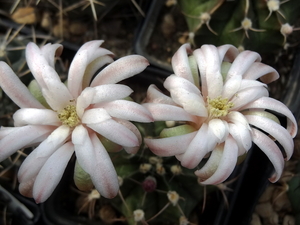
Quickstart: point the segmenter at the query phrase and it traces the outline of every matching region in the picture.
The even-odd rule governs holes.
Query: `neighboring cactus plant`
[[[217,45],[228,44],[232,44],[243,49],[247,49],[257,51],[260,53],[275,53],[287,44],[287,36],[297,29],[293,26],[299,16],[300,1],[294,0],[287,1],[271,0],[260,0],[251,1],[247,0],[237,1],[211,0],[179,0],[178,2],[182,12],[186,19],[190,33],[190,41],[197,46],[204,44],[212,44]]]
[[[20,35],[18,35],[19,31],[19,30],[16,31],[12,34],[11,35],[12,29],[9,29],[5,35],[0,35],[0,61],[4,61],[8,63],[13,69],[15,71],[19,74],[21,74],[27,67],[26,68],[25,51],[25,47],[28,42]]]

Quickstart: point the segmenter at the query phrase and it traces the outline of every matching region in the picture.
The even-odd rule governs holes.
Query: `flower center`
[[[72,128],[76,126],[80,121],[80,120],[76,112],[76,107],[73,105],[67,105],[59,114],[58,112],[58,117],[62,123],[62,124],[67,125]]]
[[[216,97],[218,98],[211,99],[207,98],[208,106],[209,116],[215,118],[217,117],[221,117],[226,116],[229,112],[230,108],[232,108],[234,104],[227,99],[228,98]]]

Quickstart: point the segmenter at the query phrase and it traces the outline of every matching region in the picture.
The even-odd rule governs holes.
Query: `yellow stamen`
[[[214,99],[207,99],[208,105],[209,116],[213,118],[226,116],[229,112],[229,110],[235,105],[226,98],[218,97]]]
[[[67,105],[59,114],[58,112],[58,117],[62,123],[62,124],[67,125],[72,128],[76,126],[80,121],[80,120],[76,112],[76,107],[73,105]]]

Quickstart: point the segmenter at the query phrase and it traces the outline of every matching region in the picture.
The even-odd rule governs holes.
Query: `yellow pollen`
[[[229,110],[235,105],[231,102],[227,100],[229,99],[226,98],[218,97],[214,99],[207,99],[208,105],[209,116],[214,118],[219,117],[221,117],[226,116],[229,112]]]
[[[79,117],[77,115],[76,111],[76,107],[73,105],[67,105],[59,114],[58,112],[58,117],[62,123],[62,124],[67,125],[72,128],[76,126],[80,121]]]

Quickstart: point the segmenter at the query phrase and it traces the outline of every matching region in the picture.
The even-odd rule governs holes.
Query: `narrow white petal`
[[[113,61],[110,55],[112,57],[113,53],[103,48],[99,47],[103,42],[103,41],[98,40],[96,41],[90,41],[81,46],[81,47],[76,54],[70,66],[68,76],[68,87],[73,97],[76,98],[78,97],[82,90],[82,84],[83,78],[90,63],[91,63],[99,58],[104,59],[104,63]],[[102,62],[98,63],[98,69],[99,69],[103,66]],[[102,57],[106,55],[110,57],[108,58],[104,58]],[[94,68],[91,70],[96,72]],[[110,58],[112,60],[106,60]]]
[[[81,119],[82,123],[87,124],[94,124],[99,123],[111,118],[111,117],[105,109],[101,108],[92,108],[94,109],[89,109],[85,111]]]
[[[201,94],[200,90],[191,82],[187,80],[184,78],[173,75],[170,75],[165,81],[163,85],[168,90],[180,88],[178,89],[184,89],[192,93],[199,95]]]
[[[206,75],[208,95],[211,99],[219,97],[221,95],[223,86],[223,78],[221,74],[221,63],[218,50],[215,46],[211,45],[203,45],[201,48],[206,59],[206,64],[207,62],[206,69]]]
[[[256,108],[259,109],[267,109],[281,114],[287,117],[287,129],[293,138],[294,137],[295,137],[297,133],[298,128],[297,123],[294,116],[293,116],[292,112],[288,109],[286,105],[285,105],[281,102],[272,98],[266,97],[262,97],[242,107],[241,110],[246,109]]]
[[[248,120],[250,124],[258,128],[259,128],[269,134],[273,137],[281,144],[285,151],[287,160],[288,159],[290,159],[293,153],[294,147],[294,143],[292,138],[288,131],[283,127],[274,121],[268,118],[263,117],[254,115],[245,115],[246,119]]]
[[[101,104],[101,108],[102,107],[107,111],[110,116],[127,120],[139,122],[153,122],[153,118],[151,114],[148,110],[148,109],[141,105],[137,103],[131,101],[125,100],[113,100],[115,101],[106,102]]]
[[[259,88],[263,87],[267,88],[267,85],[259,81],[255,80],[245,80],[245,79],[241,81],[240,88],[238,91],[241,91],[246,89],[255,88]]]
[[[190,44],[184,44],[179,48],[173,56],[171,62],[173,70],[176,75],[185,79],[188,80],[193,83],[194,81],[192,73],[190,67],[189,62],[188,55],[192,53],[192,50]]]
[[[246,127],[240,123],[235,123],[237,124],[231,123],[229,123],[229,132],[231,135],[235,140],[238,146],[239,150],[239,156],[242,155],[250,149],[252,145],[252,136],[251,132],[248,127]]]
[[[233,62],[235,58],[236,58],[239,53],[238,49],[232,45],[227,44],[225,45],[224,45],[217,47],[219,53],[219,57],[221,61],[229,62]]]
[[[151,113],[155,121],[187,121],[196,122],[196,117],[191,115],[182,108],[177,106],[164,104],[156,103],[146,103],[142,105],[147,108]]]
[[[129,96],[133,91],[132,89],[125,85],[117,84],[106,84],[98,86],[97,86],[93,88],[89,87],[85,88],[80,95],[77,100],[77,104],[76,106],[77,110],[77,114],[81,117],[83,113],[84,109],[85,109],[91,104],[95,104],[100,103],[106,101],[111,101],[121,99]]]
[[[5,127],[1,126],[0,129],[0,140],[4,138],[4,137],[8,135],[12,132],[13,132],[16,130],[20,128],[16,127]]]
[[[226,81],[223,87],[222,96],[224,98],[231,99],[234,95],[235,94],[239,91],[242,81],[242,76],[233,76],[232,78]]]
[[[21,182],[19,185],[19,190],[20,194],[21,194],[26,197],[31,198],[33,198],[33,187],[35,180],[36,177],[34,177],[34,178],[25,182]]]
[[[70,104],[70,101],[74,99],[67,88],[64,83],[62,83],[60,79],[56,77],[57,75],[53,68],[49,66],[44,66],[42,73],[41,71],[43,78],[44,83],[45,81],[45,85],[41,87],[41,90],[44,97],[51,108],[58,111],[63,109],[66,105]]]
[[[274,183],[275,182],[280,178],[283,170],[284,164],[284,162],[282,154],[280,150],[273,140],[272,140],[266,135],[260,131],[254,128],[252,129],[253,137],[253,141],[266,155],[272,163],[274,167],[275,171],[275,175],[270,178],[269,180]]]
[[[128,128],[112,119],[109,119],[102,122],[95,124],[87,124],[87,126],[108,139],[117,144],[128,147],[134,147],[139,146],[139,142],[135,134],[130,130]]]
[[[0,62],[0,82],[2,90],[8,95],[11,100],[21,108],[35,108],[44,109],[45,107],[35,98],[33,96],[28,89],[21,81],[8,65],[4,62]]]
[[[249,130],[250,130],[250,127],[248,121],[245,116],[241,113],[236,111],[234,111],[230,112],[227,116],[228,123],[229,122],[231,122],[238,125],[239,124],[240,124]]]
[[[58,117],[57,113],[52,110],[46,109],[27,108],[23,108],[16,111],[13,116],[15,126],[34,125],[52,125],[57,126],[61,124],[61,123]]]
[[[112,55],[104,55],[94,60],[86,67],[82,82],[82,89],[83,89],[89,86],[94,76],[99,70],[100,69],[106,65],[111,63],[115,61],[114,60],[111,56]],[[79,93],[80,95],[80,92]]]
[[[188,134],[171,137],[158,139],[154,139],[144,138],[145,143],[150,149],[153,153],[159,156],[172,156],[181,154],[185,152],[186,148],[193,139],[195,136],[197,132],[195,131],[196,132],[188,133]]]
[[[150,103],[159,103],[171,105],[176,105],[176,103],[168,96],[164,94],[153,84],[151,84],[148,88],[147,93],[147,97],[145,101],[145,102]]]
[[[65,144],[52,154],[40,171],[36,178],[33,188],[33,196],[36,202],[39,203],[43,202],[48,199],[54,190],[61,179],[65,169],[74,151],[73,143],[68,142]]]
[[[235,59],[232,64],[228,72],[226,79],[227,80],[234,76],[243,76],[243,75],[251,66],[254,62],[261,61],[261,58],[259,54],[258,53],[246,50],[246,51],[241,52]]]
[[[104,84],[114,83],[118,83],[118,82],[130,77],[131,77],[143,71],[149,64],[148,60],[145,58],[141,56],[137,55],[129,55],[131,56],[126,56],[121,58],[110,64],[106,67],[95,77],[90,86],[93,87]]]
[[[53,131],[53,127],[49,126],[27,125],[28,126],[19,127],[0,140],[0,162],[2,161],[18,150],[26,146],[39,137],[52,132]]]
[[[235,141],[232,137],[231,138],[230,136],[226,139],[225,144],[223,149],[215,149],[210,157],[211,158],[212,156],[212,160],[209,159],[205,166],[199,170],[194,173],[198,176],[202,178],[202,175],[206,175],[206,174],[210,168],[211,164],[217,164],[217,168],[213,174],[208,178],[200,183],[205,184],[218,184],[224,182],[230,175],[233,171],[235,167],[237,162],[238,152],[238,147]],[[214,151],[217,151],[221,151],[221,155],[217,153],[217,157],[214,157]]]
[[[82,118],[84,112],[86,108],[88,108],[92,102],[96,92],[97,91],[93,88],[88,87],[83,90],[78,98],[77,97],[76,104],[76,111],[79,118]]]
[[[181,106],[189,113],[193,115],[204,117],[207,117],[208,114],[207,109],[205,106],[205,103],[201,95],[191,93],[187,90],[179,88],[175,88],[177,89],[172,89],[170,90],[172,98],[177,104]]]
[[[194,55],[197,62],[200,74],[201,86],[201,91],[204,98],[206,99],[208,95],[208,88],[206,76],[206,72],[207,64],[205,56],[202,49],[200,48],[195,50],[194,49],[193,55]]]
[[[77,160],[79,164],[85,172],[91,174],[94,169],[93,164],[95,155],[94,150],[94,148],[89,135],[88,131],[84,126],[80,125],[76,127],[75,128],[72,133],[72,142],[74,145],[75,152]]]
[[[115,118],[114,119],[114,120],[128,128],[128,129],[134,133],[138,140],[139,144],[138,146],[133,147],[129,147],[123,146],[124,149],[127,153],[132,154],[136,154],[139,149],[142,142],[142,137],[140,132],[136,126],[132,123],[126,120]]]
[[[190,169],[194,168],[198,165],[205,155],[214,149],[218,141],[217,137],[216,137],[206,123],[205,122],[197,132],[196,136],[194,138],[190,143],[186,149],[186,150],[182,156],[181,163],[181,165],[185,167]]]
[[[234,95],[234,96],[231,100],[231,102],[235,105],[230,109],[233,110],[240,110],[243,106],[248,104],[262,97],[266,97],[269,95],[268,90],[264,87],[259,87],[255,88],[251,88],[243,90]]]
[[[26,50],[26,57],[28,66],[38,83],[41,88],[42,89],[47,87],[46,83],[45,78],[44,76],[49,77],[57,82],[61,81],[58,75],[55,71],[51,64],[52,64],[52,62],[48,62],[49,57],[47,55],[47,60],[45,57],[45,52],[42,52],[40,48],[35,44],[35,43],[31,42],[27,45]],[[47,72],[44,72],[46,68]],[[50,52],[53,53],[53,51]]]
[[[224,141],[227,137],[229,132],[229,130],[227,122],[220,119],[211,119],[208,124],[209,128],[214,134],[218,139],[218,143],[220,143]]]
[[[54,68],[56,59],[56,57],[60,56],[62,52],[63,48],[64,47],[60,44],[54,44],[48,43],[40,48],[42,54],[45,59],[50,66]]]
[[[91,137],[92,142],[94,147],[95,157],[94,166],[93,164],[94,169],[90,175],[93,183],[98,191],[101,195],[102,196],[106,198],[112,198],[116,196],[118,192],[119,188],[119,184],[117,174],[115,170],[114,166],[109,155],[97,136],[95,135],[97,134],[92,134]]]
[[[18,175],[19,182],[24,182],[33,178],[37,175],[40,170],[50,156],[60,147],[64,144],[69,137],[70,133],[70,128],[64,125],[59,127],[55,130],[36,148],[26,157],[21,166],[19,170]]]
[[[267,84],[272,82],[278,79],[279,77],[279,75],[277,71],[273,68],[265,64],[258,62],[254,62],[248,70],[244,73],[243,78],[246,79],[255,80],[259,78],[260,78],[261,81]]]

